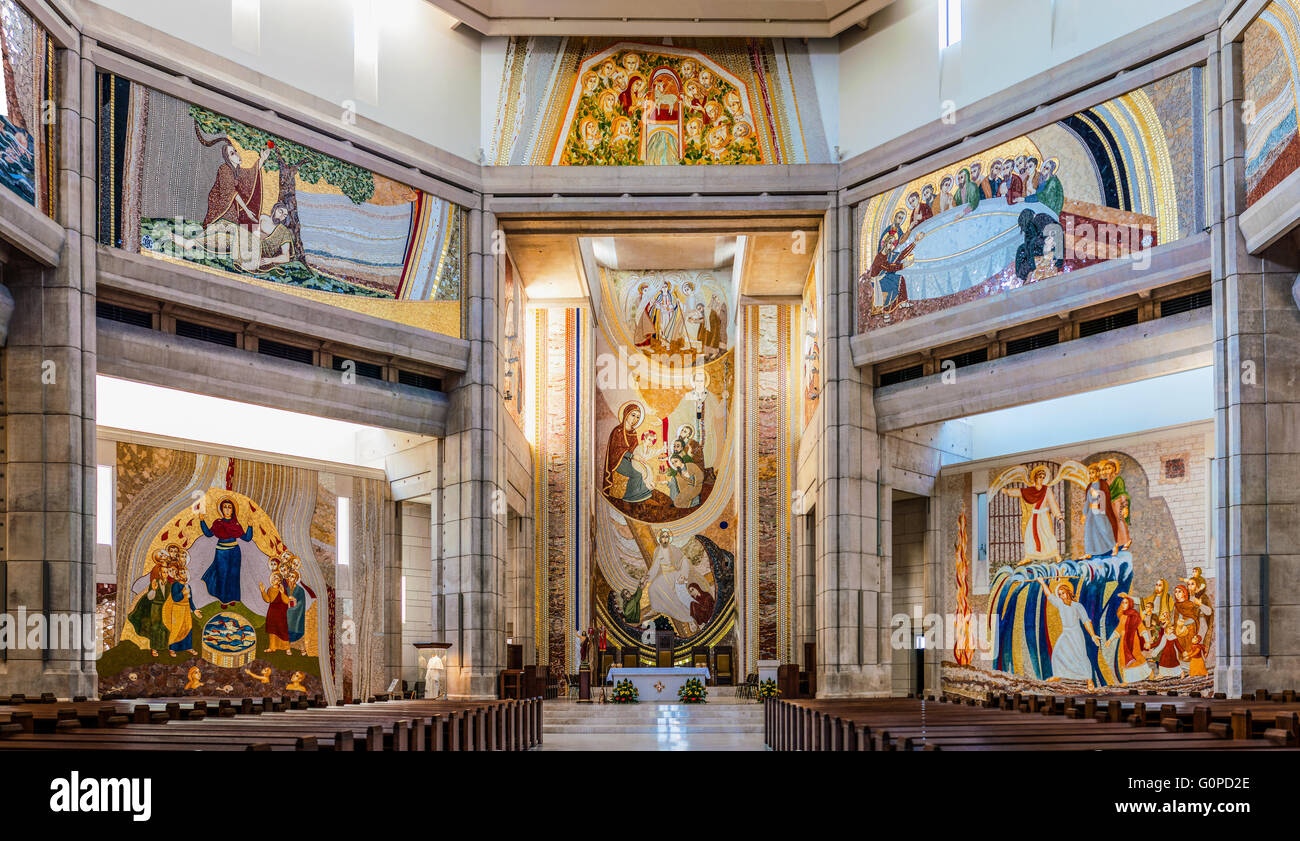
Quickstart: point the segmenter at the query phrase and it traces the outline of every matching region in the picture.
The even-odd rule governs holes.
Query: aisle
[[[574,701],[545,701],[543,711],[543,750],[764,750],[762,704],[721,696],[705,704],[693,705],[658,703],[642,703],[627,705],[578,703]]]

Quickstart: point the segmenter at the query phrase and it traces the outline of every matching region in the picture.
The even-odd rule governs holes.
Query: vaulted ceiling
[[[597,3],[592,0],[428,0],[448,14],[485,35],[584,35],[634,37],[733,37],[754,36],[820,38],[831,37],[864,20],[895,0],[653,0],[603,0]]]

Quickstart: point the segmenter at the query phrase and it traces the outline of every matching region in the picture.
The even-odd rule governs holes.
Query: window
[[[977,494],[975,503],[976,517],[976,552],[972,580],[972,592],[978,594],[988,592],[988,581],[989,553],[988,549],[989,525],[988,494],[983,492]]]
[[[350,497],[337,497],[336,555],[338,564],[345,566],[350,564]]]
[[[961,40],[961,0],[938,0],[939,38],[940,49],[948,48]]]
[[[113,504],[114,494],[113,481],[114,467],[110,465],[97,465],[96,525],[97,543],[101,545],[112,545],[114,526],[114,508]]]

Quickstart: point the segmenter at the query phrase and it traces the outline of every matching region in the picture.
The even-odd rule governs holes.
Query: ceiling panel
[[[428,0],[443,11],[472,28],[487,35],[589,35],[651,37],[739,37],[752,36],[829,38],[891,4],[895,0],[657,0],[653,3],[613,0],[595,3],[590,0]]]

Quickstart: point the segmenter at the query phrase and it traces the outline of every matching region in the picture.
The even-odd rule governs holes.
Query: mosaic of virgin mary
[[[629,401],[620,408],[618,425],[611,431],[606,456],[605,479],[605,494],[613,500],[620,500],[630,503],[643,502],[652,498],[655,468],[647,451],[653,444],[648,437],[643,441],[638,431],[644,416],[644,408],[639,402]],[[655,435],[647,431],[646,436]]]

